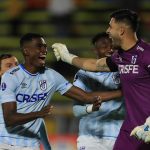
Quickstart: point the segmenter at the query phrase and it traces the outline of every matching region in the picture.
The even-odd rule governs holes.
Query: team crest
[[[44,91],[45,90],[47,89],[47,85],[46,80],[41,80],[40,82],[39,80],[40,88],[40,89]]]
[[[112,78],[113,78],[113,82],[116,84],[120,84],[120,78],[119,73],[113,73]]]
[[[132,64],[136,64],[137,59],[137,55],[133,55],[135,56],[132,56],[131,62]]]

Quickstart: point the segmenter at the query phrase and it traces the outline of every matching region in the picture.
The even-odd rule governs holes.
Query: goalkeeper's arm
[[[97,59],[85,58],[81,58],[75,55],[69,53],[68,49],[67,49],[66,45],[60,43],[56,43],[52,45],[53,50],[55,55],[58,61],[59,60],[61,59],[63,61],[73,65],[84,70],[93,71],[110,71],[109,67],[108,67],[106,62],[106,58]]]

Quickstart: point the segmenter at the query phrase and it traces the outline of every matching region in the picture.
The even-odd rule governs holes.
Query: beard
[[[121,49],[121,43],[120,39],[116,38],[112,38],[112,48],[115,49]]]

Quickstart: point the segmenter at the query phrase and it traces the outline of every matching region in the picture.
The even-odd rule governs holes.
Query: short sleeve
[[[79,72],[81,71],[78,71],[75,76],[74,79],[73,85],[74,85],[80,88],[85,91],[86,90],[85,83],[85,79],[84,75]]]
[[[54,75],[54,80],[56,88],[56,92],[57,91],[62,95],[68,91],[72,86],[72,84],[68,81],[60,74],[58,72],[54,71],[53,77]]]
[[[15,76],[10,75],[12,74],[6,73],[2,76],[1,81],[1,86],[0,91],[1,99],[1,103],[11,102],[12,101],[16,101],[16,97],[15,92],[17,87],[17,83],[14,77]]]
[[[113,61],[113,55],[112,57],[108,57],[106,58],[106,62],[109,68],[112,72],[114,72],[118,71],[118,67]]]
[[[150,52],[146,52],[143,56],[143,57],[142,61],[143,59],[145,69],[149,72],[150,75],[150,58],[149,60],[150,56]]]

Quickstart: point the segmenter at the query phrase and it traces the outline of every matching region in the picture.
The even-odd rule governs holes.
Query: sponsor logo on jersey
[[[144,50],[145,49],[139,46],[137,46],[137,50],[139,50],[143,52]]]
[[[139,72],[139,66],[137,65],[118,65],[120,75],[121,74],[130,74],[128,73],[134,74],[138,74]]]
[[[27,88],[27,84],[25,83],[21,83],[21,88],[24,89],[22,88]]]
[[[40,88],[40,89],[44,91],[45,90],[47,89],[47,85],[46,80],[41,80],[40,82],[39,80]]]
[[[46,100],[48,93],[43,93],[30,95],[21,93],[18,93],[16,96],[17,103],[18,102],[32,102],[41,101],[42,99],[42,101]]]
[[[0,87],[3,92],[6,88],[6,83],[3,82],[3,84],[2,82]]]
[[[82,146],[78,149],[81,150],[85,150],[85,146]]]
[[[19,70],[21,69],[19,67],[15,69],[10,72],[10,74],[13,74]]]

